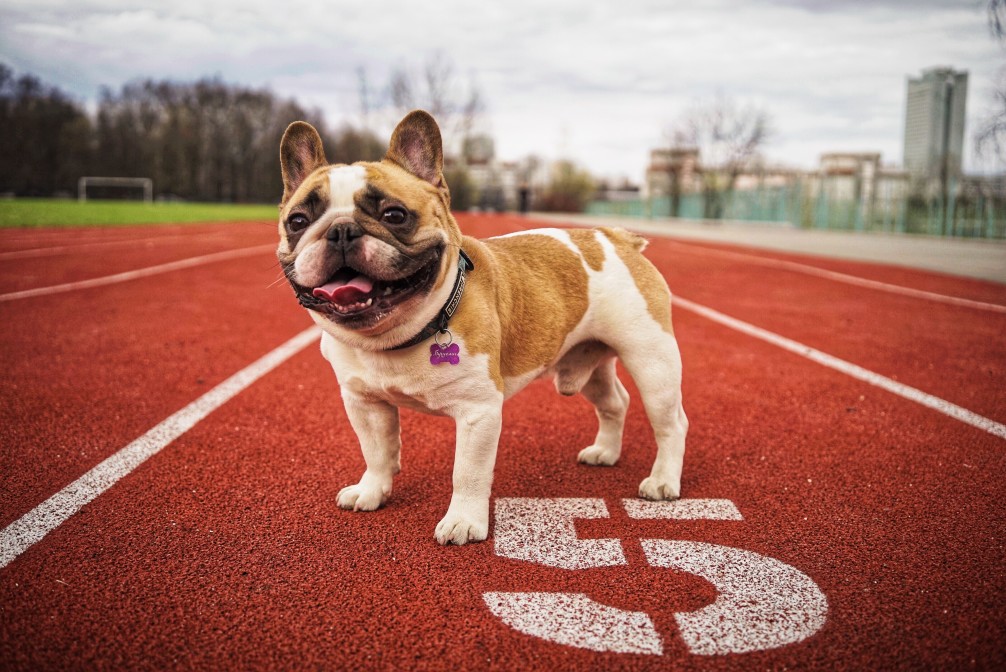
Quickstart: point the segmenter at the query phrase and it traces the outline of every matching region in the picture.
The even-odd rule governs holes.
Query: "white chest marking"
[[[351,214],[355,208],[353,195],[365,187],[366,169],[361,166],[338,166],[330,169],[329,173],[330,187],[330,199],[329,212],[336,214]]]

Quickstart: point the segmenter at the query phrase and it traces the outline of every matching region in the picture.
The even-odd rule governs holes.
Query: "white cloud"
[[[649,149],[662,141],[666,127],[694,101],[720,93],[760,104],[772,113],[777,134],[767,151],[771,159],[811,167],[821,152],[850,149],[882,151],[885,161],[900,161],[906,77],[938,64],[970,70],[969,108],[972,118],[988,109],[985,99],[1006,52],[990,38],[980,6],[948,0],[827,2],[810,0],[708,1],[683,8],[678,3],[627,1],[616,3],[561,0],[544,3],[523,0],[474,6],[468,1],[444,0],[435,6],[411,2],[339,5],[298,0],[280,5],[253,0],[135,2],[128,11],[112,1],[7,0],[0,9],[0,58],[19,71],[32,72],[83,99],[94,99],[101,84],[116,87],[136,77],[187,79],[218,74],[228,81],[269,88],[324,110],[334,124],[358,114],[356,69],[364,67],[371,85],[385,83],[391,68],[419,65],[438,49],[450,57],[462,81],[473,77],[484,93],[499,154],[508,159],[534,152],[552,158],[562,151],[599,173],[641,177]]]

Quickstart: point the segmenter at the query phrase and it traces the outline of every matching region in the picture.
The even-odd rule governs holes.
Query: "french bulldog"
[[[452,418],[457,423],[452,496],[445,516],[434,529],[439,544],[485,541],[489,528],[489,503],[504,401],[538,377],[551,377],[561,395],[583,394],[596,408],[599,427],[594,443],[578,452],[581,464],[612,465],[619,459],[629,395],[616,376],[616,358],[620,360],[637,385],[656,437],[657,455],[649,476],[639,484],[639,496],[653,500],[678,499],[688,423],[681,402],[681,358],[671,324],[670,293],[662,276],[642,254],[645,240],[622,229],[574,230],[540,229],[481,240],[463,235],[452,214],[449,189],[444,177],[441,133],[433,116],[418,110],[407,115],[395,129],[382,161],[329,165],[318,132],[306,122],[295,122],[286,129],[280,148],[284,192],[280,206],[278,260],[298,299],[322,330],[321,351],[334,370],[350,422],[360,442],[366,468],[359,482],[341,490],[336,501],[341,508],[367,512],[383,505],[392,493],[393,478],[400,470],[400,406]]]

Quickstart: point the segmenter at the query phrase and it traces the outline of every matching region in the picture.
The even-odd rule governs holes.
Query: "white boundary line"
[[[227,379],[108,458],[0,532],[0,568],[3,568],[82,508],[134,470],[141,464],[178,438],[211,413],[263,376],[318,339],[321,331],[312,326]]]
[[[623,506],[629,518],[646,520],[665,519],[688,520],[743,520],[742,515],[730,499],[681,499],[673,501],[653,501],[637,499],[622,499]]]
[[[826,353],[703,306],[676,296],[672,299],[674,304],[727,327],[764,341],[832,369],[885,390],[982,430],[1000,438],[1006,439],[1006,426],[947,401],[898,382]]]
[[[319,338],[321,332],[315,327],[311,327],[221,383],[120,450],[0,532],[0,570],[82,508],[190,429],[208,415],[266,374]],[[674,304],[729,328],[764,341],[822,365],[900,396],[1006,440],[1006,426],[939,398],[885,377],[851,363],[680,297],[673,297]]]
[[[72,245],[61,245],[37,247],[0,252],[0,260],[6,260],[45,257],[78,252],[79,250],[101,247],[110,247],[139,246],[145,249],[150,249],[150,243],[166,241],[203,239],[210,237],[220,237],[222,232],[208,232],[204,233],[180,234],[139,238],[76,243]]]
[[[184,259],[159,265],[92,279],[8,293],[0,295],[0,302],[43,296],[113,284],[117,283],[214,262],[244,257],[275,249],[274,245],[269,244],[227,251]]]
[[[769,267],[780,268],[871,289],[954,305],[1006,314],[1006,306],[967,299],[876,281],[795,262],[737,252],[716,249],[672,240],[673,245],[699,250],[703,253],[728,258],[741,259],[747,262]]]

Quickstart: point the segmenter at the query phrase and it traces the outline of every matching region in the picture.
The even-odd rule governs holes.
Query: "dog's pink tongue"
[[[343,280],[332,282],[314,289],[312,293],[314,297],[319,298],[342,305],[346,305],[362,301],[373,289],[373,281],[366,276],[360,275],[347,281]]]

